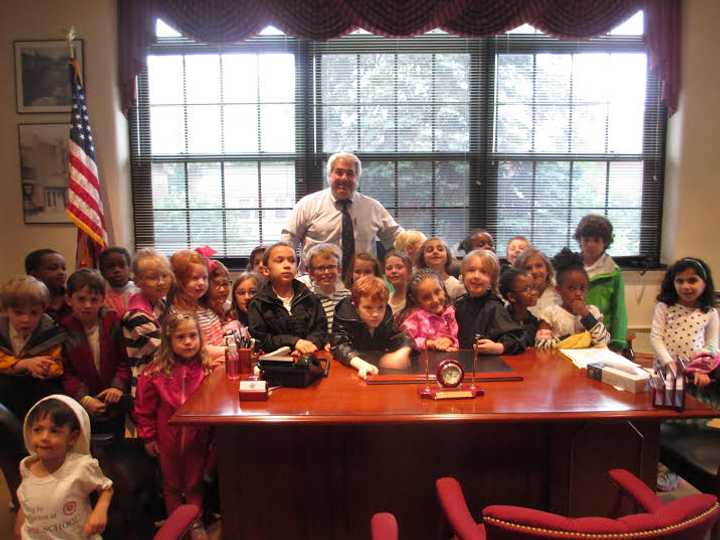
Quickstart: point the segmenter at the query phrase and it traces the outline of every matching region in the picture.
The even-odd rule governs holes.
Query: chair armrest
[[[628,471],[623,469],[611,469],[608,473],[613,482],[619,487],[621,491],[628,495],[647,512],[655,512],[664,505],[661,499],[643,482],[634,475]]]
[[[385,512],[374,514],[371,519],[371,536],[372,540],[398,540],[398,526],[395,516],[390,513]]]
[[[444,514],[457,538],[460,540],[484,540],[485,536],[475,520],[472,516],[467,506],[462,489],[458,481],[452,477],[444,477],[436,480],[436,490],[440,504]]]
[[[200,511],[197,506],[189,504],[179,506],[175,509],[155,535],[153,540],[176,540],[184,537],[190,527],[200,516]]]

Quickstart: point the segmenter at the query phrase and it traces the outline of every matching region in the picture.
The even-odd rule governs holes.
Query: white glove
[[[353,357],[350,362],[350,365],[358,370],[358,375],[361,379],[365,380],[368,374],[372,374],[377,375],[379,372],[378,367],[358,357]]]

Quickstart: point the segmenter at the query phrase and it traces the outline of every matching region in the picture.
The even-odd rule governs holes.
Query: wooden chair
[[[543,511],[513,506],[488,506],[482,512],[483,524],[476,523],[467,506],[460,484],[453,478],[442,478],[436,481],[436,489],[444,515],[454,533],[454,538],[461,540],[507,540],[563,538],[568,539],[614,539],[631,540],[645,538],[676,540],[702,540],[720,516],[720,506],[715,495],[701,494],[693,495],[664,504],[647,486],[630,472],[620,469],[612,469],[608,474],[620,489],[620,494],[629,497],[643,512],[618,518],[592,517],[571,518]]]

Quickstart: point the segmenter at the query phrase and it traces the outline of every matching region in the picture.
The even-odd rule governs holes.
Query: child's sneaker
[[[658,469],[658,473],[656,483],[656,490],[664,492],[670,492],[675,490],[678,486],[681,478],[675,473],[671,471],[663,464],[659,464]]]

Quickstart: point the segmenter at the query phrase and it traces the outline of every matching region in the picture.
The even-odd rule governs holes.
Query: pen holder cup
[[[248,374],[252,372],[252,350],[249,348],[239,348],[238,352],[240,367],[240,373],[244,374]]]

